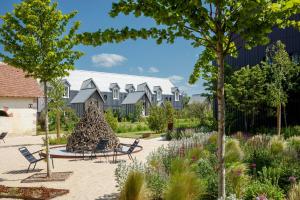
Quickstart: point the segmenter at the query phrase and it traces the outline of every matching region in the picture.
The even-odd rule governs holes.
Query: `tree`
[[[266,71],[268,79],[267,80],[267,84],[268,98],[267,103],[272,106],[276,108],[277,124],[277,134],[280,135],[281,133],[281,122],[282,108],[287,102],[288,92],[293,86],[295,84],[290,81],[297,73],[297,68],[295,64],[291,60],[288,54],[285,49],[285,45],[281,41],[277,41],[276,44],[271,45],[267,48],[266,53],[266,62],[263,62],[263,66]]]
[[[61,79],[55,79],[57,80],[52,80],[48,83],[50,83],[50,88],[48,96],[49,96],[49,106],[48,104],[49,110],[50,112],[54,112],[55,116],[55,121],[57,138],[60,138],[61,120],[61,115],[64,111],[66,106],[66,103],[63,98],[65,91],[65,87]]]
[[[99,45],[109,42],[119,42],[129,39],[135,39],[140,38],[144,39],[151,38],[155,39],[159,45],[164,41],[168,43],[174,43],[176,38],[183,38],[191,42],[191,45],[196,48],[201,46],[205,47],[199,59],[199,62],[206,65],[213,60],[217,60],[217,86],[216,91],[218,103],[218,156],[219,184],[218,195],[219,199],[225,199],[225,165],[224,156],[225,148],[224,144],[225,140],[225,111],[224,88],[224,60],[226,56],[235,55],[240,46],[248,48],[258,45],[266,45],[269,41],[268,34],[272,32],[272,28],[277,25],[281,28],[288,26],[298,27],[299,23],[289,17],[300,12],[299,0],[285,0],[273,2],[272,0],[262,0],[258,1],[248,0],[206,0],[204,1],[196,0],[120,0],[113,4],[110,16],[115,17],[122,13],[126,15],[132,14],[136,17],[144,16],[151,18],[156,22],[158,26],[150,28],[131,29],[127,27],[120,30],[112,28],[102,31],[100,30],[94,33],[83,33],[79,37],[82,43],[92,45]],[[197,80],[200,75],[200,70],[202,65],[196,65],[193,75],[193,80]],[[240,36],[244,41],[238,40]]]
[[[260,106],[264,104],[266,97],[266,83],[265,85],[266,79],[266,73],[259,65],[251,67],[247,66],[242,68],[239,70],[235,71],[231,77],[231,81],[225,85],[226,97],[227,102],[231,105],[235,107],[240,111],[244,113],[245,117],[245,129],[247,132],[248,126],[247,118],[252,114],[252,126],[254,122],[253,119],[254,115],[259,111]]]
[[[0,43],[4,46],[4,50],[9,53],[5,54],[1,53],[0,55],[6,63],[10,64],[25,71],[27,76],[33,77],[41,81],[44,87],[45,107],[46,144],[47,172],[48,178],[51,174],[50,167],[49,143],[48,134],[48,83],[58,78],[68,75],[68,71],[74,69],[74,61],[78,59],[82,54],[81,52],[72,50],[76,43],[76,31],[79,27],[80,23],[76,22],[72,25],[68,31],[66,29],[70,21],[76,14],[76,12],[72,12],[68,14],[64,14],[59,10],[57,8],[57,3],[53,3],[49,0],[25,0],[20,3],[15,5],[13,12],[1,16],[3,22],[0,28]]]
[[[165,109],[161,107],[155,105],[150,108],[150,113],[148,117],[147,116],[147,121],[149,128],[157,133],[161,133],[165,131],[167,123],[167,117],[166,119]]]
[[[105,118],[107,122],[110,126],[112,129],[112,130],[116,131],[118,127],[118,120],[114,115],[112,110],[110,109],[108,109],[105,114]]]

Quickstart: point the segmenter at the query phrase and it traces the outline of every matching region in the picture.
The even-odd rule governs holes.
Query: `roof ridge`
[[[162,79],[169,80],[169,81],[171,80],[167,77],[155,77],[151,76],[137,75],[122,73],[105,72],[90,70],[89,70],[76,69],[73,71],[89,72],[99,73],[106,74],[120,75],[125,76],[136,77],[140,77],[144,78],[143,77],[147,78]]]

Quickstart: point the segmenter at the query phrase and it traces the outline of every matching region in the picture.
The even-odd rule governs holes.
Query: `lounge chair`
[[[102,153],[106,159],[107,161],[107,152],[109,151],[108,146],[109,140],[107,139],[100,139],[98,143],[94,149],[92,150],[91,155],[91,159],[94,156],[96,159],[96,153]]]
[[[31,165],[34,164],[34,166],[32,170],[34,170],[36,166],[37,162],[41,161],[47,158],[45,157],[41,154],[42,152],[42,150],[35,152],[31,153],[26,147],[22,147],[20,148],[19,149],[20,153],[27,159],[30,164],[29,165],[27,170],[27,174],[29,172],[30,168]],[[32,154],[37,154],[37,153],[39,154],[39,158],[37,158]],[[54,169],[54,165],[53,158],[51,158],[52,160],[52,166]]]
[[[4,137],[5,138],[6,137],[8,133],[6,132],[2,132],[0,135],[0,140],[1,140],[5,143]]]
[[[114,149],[114,153],[113,160],[115,163],[117,160],[118,153],[125,154],[127,154],[130,160],[133,161],[132,155],[131,155],[135,148],[137,147],[140,140],[138,139],[137,139],[132,143],[134,144],[125,144],[121,143],[117,145],[118,146]]]

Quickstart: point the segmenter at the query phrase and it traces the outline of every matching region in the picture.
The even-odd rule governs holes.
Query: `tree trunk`
[[[248,126],[247,119],[247,115],[248,114],[244,113],[244,120],[245,132],[248,132]]]
[[[57,138],[60,138],[60,113],[58,110],[56,113],[56,130]]]
[[[277,135],[280,136],[281,132],[281,104],[277,106]]]
[[[225,158],[224,160],[225,154],[225,108],[224,87],[224,59],[222,43],[218,41],[217,50],[218,74],[217,92],[218,114],[218,164],[219,164],[218,168],[219,172],[218,183],[218,199],[223,200],[225,200],[226,196],[225,189]]]
[[[285,128],[287,129],[288,128],[287,121],[286,111],[286,107],[287,106],[283,105],[283,110],[284,118]]]
[[[48,117],[48,93],[47,82],[44,82],[44,88],[45,104],[45,135],[46,139],[45,137],[46,147],[46,153],[47,169],[47,177],[50,177],[51,175],[50,161],[49,146],[49,139],[48,134],[49,134]]]

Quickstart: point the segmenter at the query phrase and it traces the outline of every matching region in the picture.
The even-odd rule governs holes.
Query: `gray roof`
[[[95,88],[91,88],[93,89],[86,89],[80,90],[77,94],[72,100],[70,103],[72,104],[73,103],[83,103],[96,91],[98,90]]]
[[[196,94],[192,96],[189,101],[188,104],[197,103],[203,103],[207,100],[206,97],[201,96],[201,94]]]
[[[80,89],[86,89],[90,82],[92,82],[92,87],[95,88],[96,87],[94,82],[92,78],[90,78],[88,79],[83,81]]]
[[[122,104],[134,104],[138,102],[145,94],[145,92],[143,91],[135,91],[137,92],[129,93],[127,96],[123,101]]]
[[[160,86],[154,86],[153,91],[156,92],[159,90],[163,91],[162,90]]]

